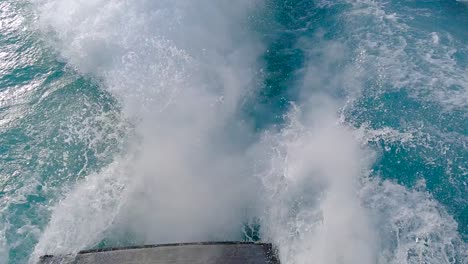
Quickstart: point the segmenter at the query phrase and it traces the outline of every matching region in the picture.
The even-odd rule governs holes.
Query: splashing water
[[[74,253],[89,248],[160,243],[218,240],[270,240],[278,249],[282,263],[466,263],[468,259],[467,141],[468,39],[468,5],[459,1],[363,1],[197,0],[125,1],[93,0],[45,0],[23,1],[3,0],[0,5],[0,263],[35,263],[42,254]]]

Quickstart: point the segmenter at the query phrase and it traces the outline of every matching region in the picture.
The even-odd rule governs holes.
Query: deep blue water
[[[141,244],[214,240],[268,240],[277,246],[283,263],[467,263],[468,257],[468,3],[460,1],[282,0],[236,1],[183,0],[167,1],[84,1],[68,0],[24,1],[0,0],[0,263],[34,263],[38,255],[76,252],[87,248]]]

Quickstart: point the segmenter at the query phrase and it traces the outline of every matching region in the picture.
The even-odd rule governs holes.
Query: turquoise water
[[[34,263],[39,255],[73,253],[88,248],[142,244],[215,240],[262,240],[274,242],[284,263],[466,263],[468,231],[468,121],[468,3],[460,1],[325,1],[279,0],[201,1],[84,1],[68,0],[24,1],[0,0],[0,263]]]

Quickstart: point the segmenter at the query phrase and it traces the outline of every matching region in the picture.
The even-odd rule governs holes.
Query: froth
[[[252,143],[257,135],[239,116],[238,106],[249,90],[254,88],[258,59],[262,46],[244,24],[250,11],[259,2],[241,1],[113,1],[38,1],[43,31],[52,30],[54,37],[53,43],[63,58],[81,72],[98,78],[122,103],[123,115],[135,125],[135,134],[127,153],[99,173],[92,174],[80,183],[54,208],[51,220],[36,248],[33,259],[41,254],[73,252],[96,245],[110,229],[135,235],[139,243],[149,243],[236,239],[243,223],[251,218],[259,218],[262,238],[274,242],[278,247],[283,263],[399,263],[416,263],[421,260],[429,262],[450,263],[451,258],[465,258],[452,252],[462,252],[466,247],[458,238],[455,223],[430,196],[420,191],[410,191],[394,183],[367,179],[374,154],[365,148],[367,137],[391,136],[392,140],[410,140],[410,135],[389,129],[371,131],[361,128],[361,142],[353,130],[341,122],[338,115],[342,102],[334,97],[344,91],[351,98],[359,96],[366,74],[377,73],[378,82],[388,81],[398,86],[427,79],[409,79],[394,62],[405,56],[406,39],[397,37],[391,49],[381,40],[377,55],[368,55],[366,49],[376,48],[372,38],[362,40],[353,65],[341,67],[347,59],[347,43],[324,43],[313,52],[319,53],[320,60],[312,61],[305,70],[300,101],[290,111],[284,129],[266,131],[258,142]],[[379,20],[383,33],[393,35],[391,26],[400,27],[398,15],[386,14],[377,6],[365,5],[366,1],[359,1],[364,6],[348,16],[370,12],[371,20]],[[366,65],[375,59],[378,67],[367,70]],[[390,78],[381,70],[385,67],[392,73]],[[333,6],[327,1],[322,1],[322,7]],[[449,67],[453,66],[447,58],[442,58]],[[450,239],[442,237],[442,233],[450,234]],[[465,79],[461,77],[458,82],[464,85]],[[418,241],[430,241],[427,245]]]
[[[425,191],[424,182],[420,182],[416,190],[409,190],[402,186],[389,181],[384,181],[377,178],[366,180],[360,193],[364,204],[372,212],[374,224],[378,227],[379,237],[381,237],[379,248],[379,256],[378,263],[464,263],[468,257],[467,245],[463,241],[457,231],[457,224],[451,216],[447,214],[444,208],[433,199],[430,194]]]
[[[238,116],[238,106],[243,95],[250,89],[255,78],[257,59],[261,45],[249,32],[245,24],[250,10],[258,2],[246,1],[197,1],[87,1],[71,1],[39,1],[41,28],[55,37],[52,44],[66,61],[80,72],[96,77],[120,100],[124,117],[128,118],[135,126],[135,133],[123,158],[81,182],[54,208],[51,220],[35,250],[32,260],[40,254],[74,252],[95,245],[105,237],[105,232],[110,229],[135,234],[139,243],[162,243],[188,241],[236,239],[248,214],[255,204],[255,180],[250,177],[250,165],[244,154],[251,132]]]
[[[309,263],[312,259],[320,263],[375,263],[376,254],[374,230],[369,223],[367,210],[363,207],[357,194],[359,179],[363,169],[363,152],[346,127],[337,124],[333,112],[307,113],[295,110],[290,116],[291,120],[289,126],[276,134],[267,134],[264,139],[266,159],[258,174],[264,183],[265,214],[261,217],[264,230],[264,236],[278,243],[282,260],[286,263]]]

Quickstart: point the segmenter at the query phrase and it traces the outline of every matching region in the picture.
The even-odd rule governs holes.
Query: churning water
[[[283,263],[363,264],[372,263],[468,263],[468,3],[454,0],[215,0],[0,0],[0,263],[35,263],[40,255],[77,252],[89,248],[160,243],[218,240],[261,240],[274,242]]]

